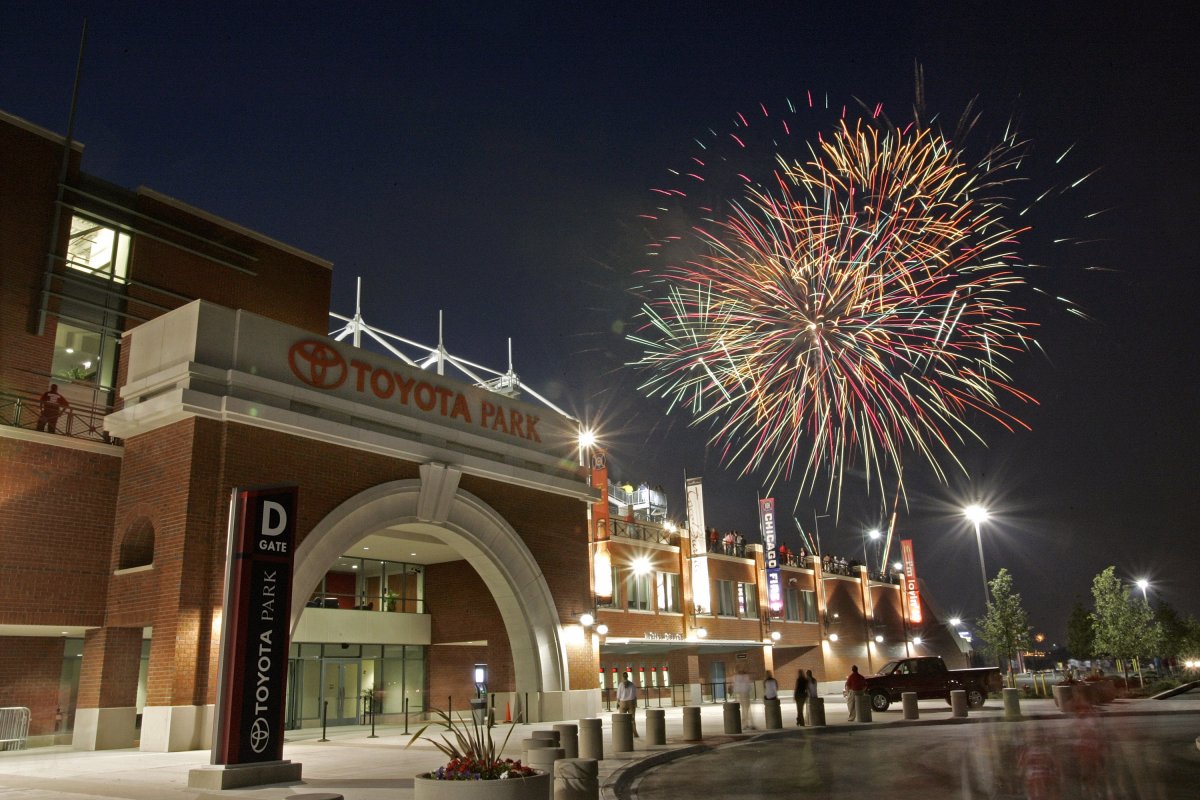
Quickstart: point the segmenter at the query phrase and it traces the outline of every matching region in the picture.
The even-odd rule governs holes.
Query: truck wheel
[[[967,690],[967,702],[969,708],[979,708],[983,707],[986,701],[987,697],[986,693],[975,685]]]
[[[887,693],[883,691],[876,691],[869,694],[872,710],[878,712],[885,712],[889,707],[891,702]]]

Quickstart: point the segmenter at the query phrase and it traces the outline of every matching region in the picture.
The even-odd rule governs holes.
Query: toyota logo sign
[[[343,384],[347,376],[347,365],[341,354],[324,342],[317,340],[306,340],[294,344],[289,351],[288,361],[293,374],[303,382],[318,389],[335,389]]]
[[[250,746],[254,753],[262,753],[270,742],[270,730],[269,725],[266,720],[260,717],[255,719],[252,724],[250,732]]]

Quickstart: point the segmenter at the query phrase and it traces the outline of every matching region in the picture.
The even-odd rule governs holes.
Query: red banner
[[[913,552],[912,539],[903,539],[901,543],[902,558],[904,567],[904,575],[905,587],[909,611],[909,622],[918,624],[922,622],[923,617],[922,613]]]

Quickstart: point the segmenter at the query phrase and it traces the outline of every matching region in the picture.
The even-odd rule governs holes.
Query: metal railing
[[[25,750],[31,715],[30,709],[26,707],[2,707],[0,711],[0,750]]]
[[[119,445],[121,440],[111,437],[103,428],[103,420],[112,410],[110,406],[73,403],[56,418],[53,431],[46,431],[58,435]],[[28,394],[24,396],[0,391],[0,424],[31,430],[38,430],[40,414],[39,398]],[[43,424],[43,428],[49,428],[49,424]]]
[[[408,613],[428,613],[425,598],[395,594],[375,595],[368,595],[315,591],[306,603],[306,607],[364,611],[378,611]]]

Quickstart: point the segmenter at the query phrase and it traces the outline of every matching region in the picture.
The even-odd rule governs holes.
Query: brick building
[[[859,574],[829,575],[812,562],[784,568],[787,607],[766,615],[762,548],[694,557],[687,532],[671,531],[662,516],[609,513],[606,474],[581,467],[578,423],[499,384],[463,381],[327,337],[332,264],[148,189],[114,187],[81,171],[82,147],[15,117],[0,116],[0,677],[0,705],[31,708],[31,743],[70,741],[79,749],[130,747],[159,751],[209,747],[216,689],[230,491],[235,487],[284,483],[299,486],[287,715],[291,727],[358,722],[370,700],[386,722],[408,711],[465,706],[485,685],[496,708],[536,720],[584,717],[601,709],[614,669],[635,668],[662,702],[712,699],[728,668],[775,669],[785,687],[801,667],[832,681],[854,658],[869,665],[912,647],[900,585]],[[38,401],[52,383],[69,404],[50,426]],[[701,560],[708,577],[692,575]]]

